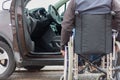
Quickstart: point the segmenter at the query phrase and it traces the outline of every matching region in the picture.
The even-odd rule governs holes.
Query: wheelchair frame
[[[74,39],[73,35],[71,38],[70,36],[70,41],[68,43],[68,47],[67,45],[65,49],[64,64],[64,74],[61,78],[60,80],[88,80],[88,79],[83,79],[80,77],[92,76],[96,76],[95,80],[118,80],[119,76],[118,76],[120,68],[120,66],[117,64],[119,59],[120,52],[116,51],[116,46],[115,48],[116,44],[118,48],[120,51],[120,44],[117,40],[116,42],[116,38],[118,34],[119,33],[115,30],[112,30],[113,34],[112,33],[113,43],[113,52],[105,55],[102,55],[96,58],[96,59],[91,62],[85,57],[79,54],[79,55],[75,53],[74,52],[73,48],[74,49],[73,45],[74,47]],[[84,73],[80,74],[77,72],[79,72],[78,67],[78,56],[82,58],[85,62],[84,68],[81,70],[84,70]],[[92,73],[88,72],[89,70],[87,69],[91,66],[92,66],[98,70],[100,72],[98,73]],[[95,63],[98,58],[102,59],[101,60],[101,66],[98,66],[94,65],[94,61]],[[90,79],[89,80],[93,80],[94,79]]]

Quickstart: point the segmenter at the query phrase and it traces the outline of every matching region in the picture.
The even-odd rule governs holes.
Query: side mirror
[[[5,10],[9,10],[10,9],[11,1],[13,0],[6,0],[4,1],[3,1],[2,5],[2,9]]]

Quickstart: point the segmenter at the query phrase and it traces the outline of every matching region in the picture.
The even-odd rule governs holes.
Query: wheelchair
[[[112,44],[111,42],[112,51],[109,53],[105,54],[101,54],[98,56],[93,60],[92,61],[87,57],[83,54],[77,54],[75,51],[75,39],[74,35],[71,36],[69,42],[68,41],[68,46],[65,47],[64,65],[64,75],[59,79],[62,80],[119,80],[120,76],[119,78],[120,63],[119,60],[120,54],[119,49],[120,51],[120,44],[116,39],[118,35],[118,34],[117,30],[111,29],[111,34],[112,34],[111,36],[112,40],[111,38]],[[82,65],[82,69],[79,70],[79,64],[78,66],[79,60],[78,62],[79,58],[82,59],[82,60],[84,64]],[[97,70],[97,74],[96,72],[94,73],[95,72],[90,72],[91,67],[93,67]],[[100,65],[97,65],[94,63],[98,61],[99,59]],[[90,56],[90,54],[86,55],[89,56]],[[82,73],[78,73],[80,72],[82,71]]]

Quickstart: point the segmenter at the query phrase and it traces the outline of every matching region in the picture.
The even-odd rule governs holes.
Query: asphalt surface
[[[62,66],[48,66],[44,67],[41,71],[32,72],[29,72],[26,70],[22,68],[19,69],[18,67],[16,70],[7,80],[60,80],[60,78],[63,74],[63,71],[64,67]],[[79,76],[79,80],[96,80],[97,79],[99,74],[95,74],[97,73],[93,74],[80,74]]]
[[[23,69],[17,69],[17,71],[12,74],[7,80],[60,80],[61,75],[62,77],[63,71],[63,66],[46,66],[46,67],[41,70],[42,71],[36,72],[29,72]]]

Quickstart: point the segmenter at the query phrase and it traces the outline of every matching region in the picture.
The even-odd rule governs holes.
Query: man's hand
[[[65,56],[65,50],[61,50],[62,55]]]

